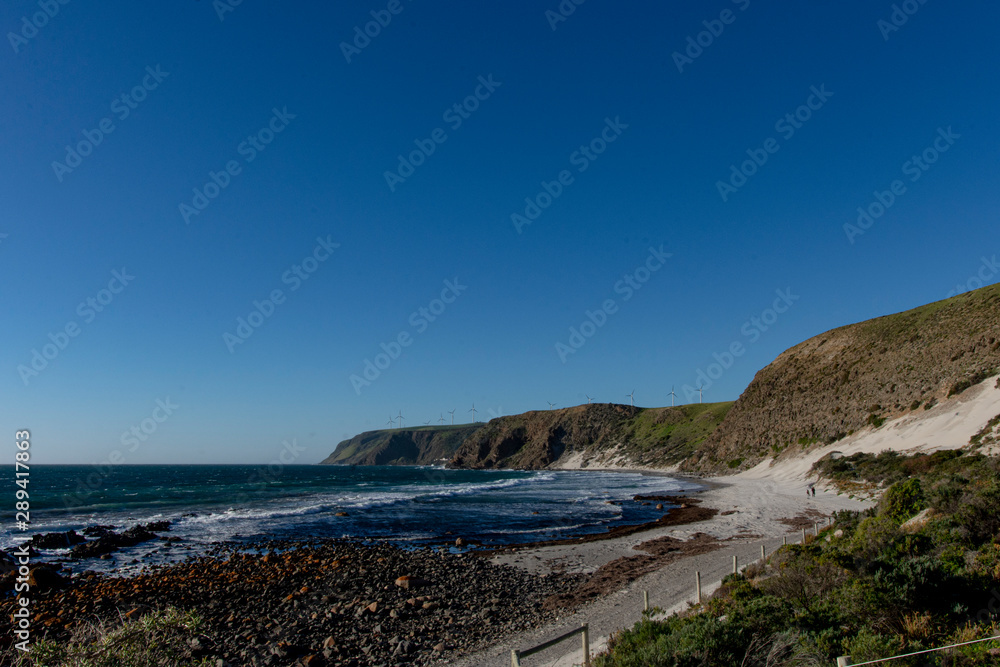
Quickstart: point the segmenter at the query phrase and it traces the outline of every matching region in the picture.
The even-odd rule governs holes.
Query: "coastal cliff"
[[[641,408],[615,404],[591,404],[556,410],[536,411],[493,419],[463,442],[447,466],[454,468],[515,468],[519,469],[562,468],[666,467],[688,458],[723,419],[733,403],[714,403],[661,408]]]
[[[369,431],[340,442],[330,456],[323,460],[320,464],[363,465],[424,465],[442,462],[451,458],[464,440],[483,426],[481,423],[454,426],[422,427]]]

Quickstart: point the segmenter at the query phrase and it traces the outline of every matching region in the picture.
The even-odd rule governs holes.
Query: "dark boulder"
[[[31,546],[41,549],[68,548],[84,542],[85,538],[74,530],[64,532],[41,533],[34,535],[30,541]]]

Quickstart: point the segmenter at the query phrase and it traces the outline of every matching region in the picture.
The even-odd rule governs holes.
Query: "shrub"
[[[956,382],[951,388],[948,394],[948,397],[958,394],[992,376],[995,370],[982,369],[975,372],[971,375]]]
[[[851,540],[849,547],[859,570],[863,571],[878,558],[887,545],[900,536],[899,523],[887,516],[877,516],[863,519],[857,527]]]
[[[876,429],[880,428],[886,421],[886,418],[880,415],[872,413],[868,417],[868,423]]]
[[[899,642],[892,637],[876,633],[864,627],[855,637],[848,641],[846,647],[854,662],[863,662],[882,658],[891,657],[896,654],[900,646]]]
[[[793,545],[772,558],[772,565],[776,565],[777,574],[761,582],[760,587],[764,592],[793,603],[800,609],[811,609],[816,602],[821,601],[834,589],[846,581],[846,573],[834,563],[819,558],[822,550],[814,544],[809,546]]]
[[[879,504],[879,514],[890,518],[898,523],[902,523],[921,511],[925,506],[925,500],[920,480],[916,478],[912,478],[903,482],[899,482],[890,487],[883,496]]]
[[[978,545],[992,540],[994,536],[1000,533],[1000,484],[994,479],[983,488],[970,491],[963,498],[959,508],[955,515],[955,520],[958,525],[966,530],[973,544]]]

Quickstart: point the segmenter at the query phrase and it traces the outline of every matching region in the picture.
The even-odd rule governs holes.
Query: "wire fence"
[[[891,657],[878,659],[859,663],[854,663],[850,661],[850,656],[845,656],[838,659],[837,667],[860,667],[864,665],[870,665],[877,664],[899,659],[964,646],[989,641],[1000,640],[1000,635],[997,636],[974,640],[946,646],[923,650]]]

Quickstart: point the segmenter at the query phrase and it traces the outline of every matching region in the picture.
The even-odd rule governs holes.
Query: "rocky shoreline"
[[[32,553],[31,590],[34,637],[70,643],[98,622],[113,626],[151,611],[169,608],[194,611],[206,624],[189,649],[191,660],[208,658],[218,665],[284,665],[341,666],[448,664],[511,635],[548,623],[658,566],[663,559],[644,556],[619,563],[617,575],[609,576],[607,567],[591,574],[539,573],[491,561],[492,556],[555,544],[580,544],[618,538],[648,530],[703,521],[715,515],[717,510],[699,507],[700,499],[683,496],[635,496],[631,502],[653,505],[664,513],[657,520],[566,540],[477,549],[460,538],[449,544],[403,548],[388,543],[347,540],[232,542],[217,544],[180,562],[145,566],[127,577],[85,570],[73,574],[68,564],[110,558],[113,551],[142,542],[161,541],[166,547],[178,538],[158,534],[171,530],[168,521],[135,526],[117,533],[109,526],[91,526],[80,535],[73,531],[35,535],[28,544]],[[717,548],[710,539],[669,545],[671,556]],[[37,549],[70,549],[66,555],[49,562]],[[9,593],[0,605],[0,613],[12,615],[15,603]],[[12,590],[14,576],[5,560],[4,591]],[[2,638],[0,650],[8,648],[10,638]]]
[[[114,622],[171,606],[196,612],[206,623],[201,637],[191,648],[191,658],[212,658],[220,665],[338,665],[343,666],[444,664],[509,634],[556,617],[557,612],[545,600],[566,595],[580,584],[578,576],[533,575],[441,547],[406,550],[382,543],[324,542],[265,542],[252,547],[220,545],[215,554],[172,565],[154,567],[132,577],[113,577],[86,571],[70,579],[37,575],[32,589],[35,636],[65,642],[97,620]],[[3,615],[13,614],[13,600],[8,597],[0,606]],[[49,568],[37,566],[35,576]]]

